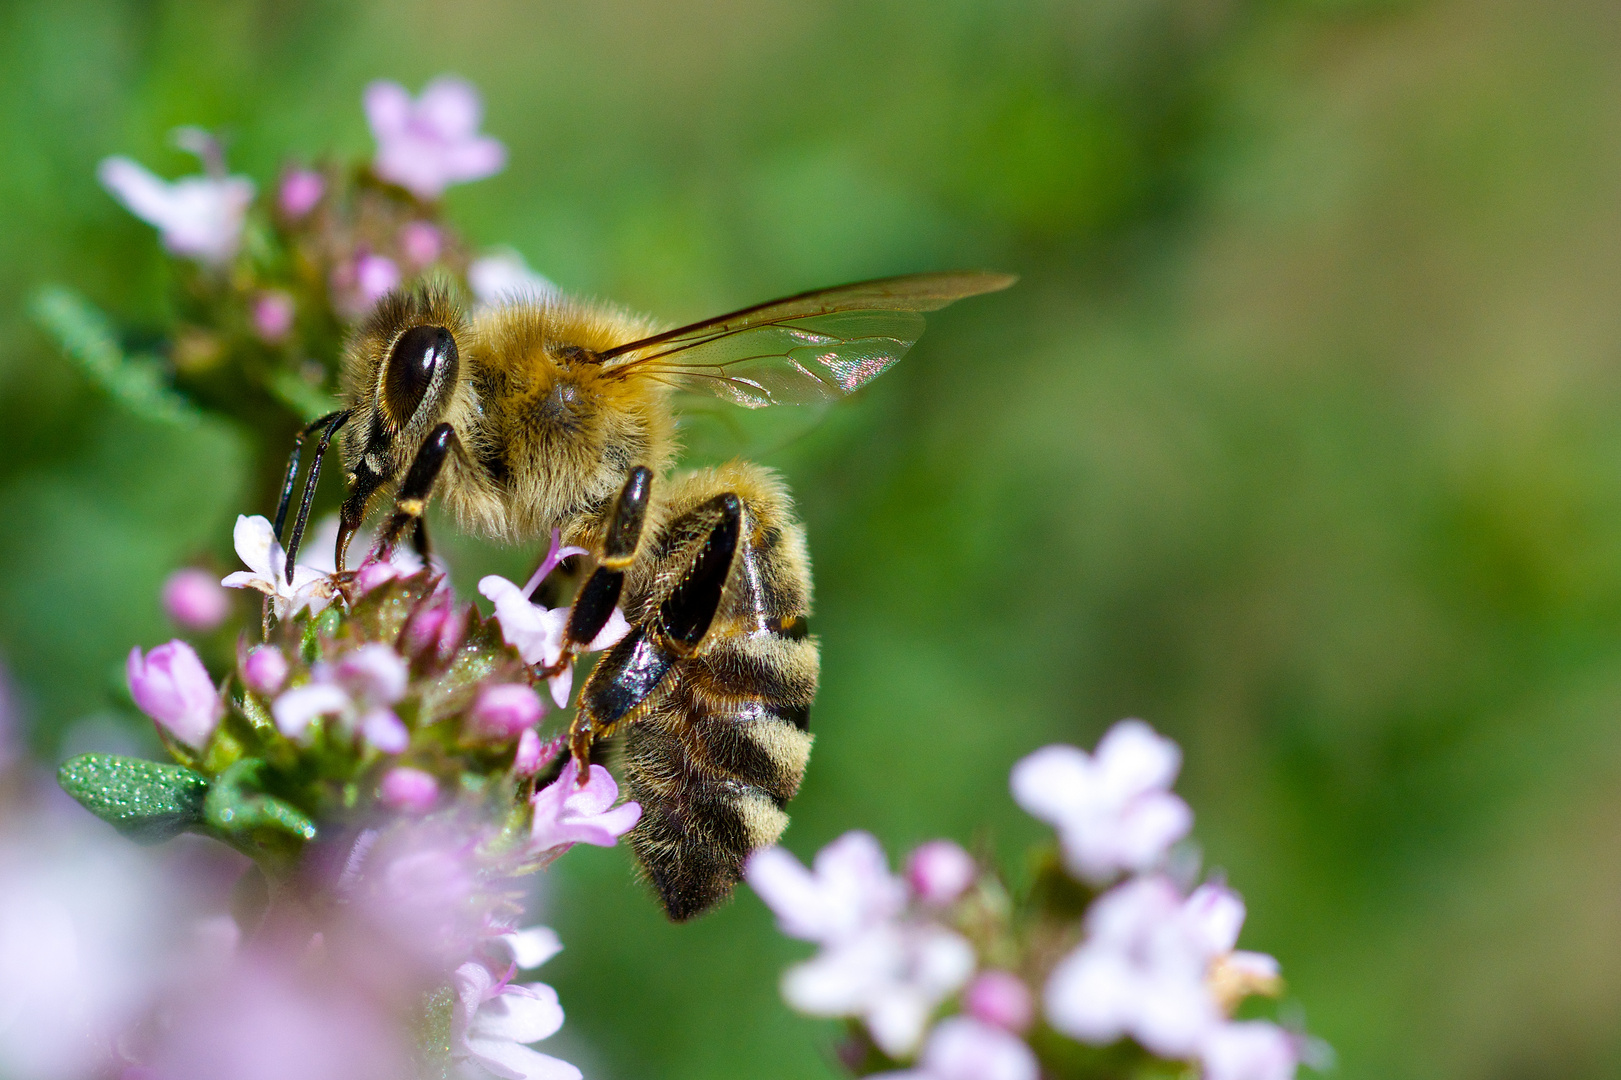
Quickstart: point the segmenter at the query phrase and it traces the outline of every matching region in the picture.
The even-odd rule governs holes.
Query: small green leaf
[[[264,828],[280,831],[301,840],[313,840],[317,832],[314,821],[284,800],[252,790],[264,765],[261,759],[248,758],[237,761],[218,776],[208,792],[203,808],[203,815],[209,826],[223,833],[236,834]]]
[[[59,785],[85,808],[137,842],[152,843],[168,839],[201,822],[210,784],[206,777],[185,767],[105,754],[87,754],[68,760],[58,770]]]
[[[194,403],[171,387],[160,362],[152,356],[128,356],[118,342],[109,318],[79,295],[61,286],[49,286],[36,293],[30,306],[34,318],[85,376],[134,414],[152,421],[183,427],[195,426],[200,415]]]

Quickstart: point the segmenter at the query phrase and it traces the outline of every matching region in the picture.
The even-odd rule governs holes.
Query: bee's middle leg
[[[557,662],[542,670],[544,677],[556,674],[595,639],[609,620],[620,599],[626,571],[634,561],[639,546],[650,498],[653,475],[647,467],[639,466],[632,470],[616,500],[605,534],[598,566],[580,589],[571,607],[565,630],[563,646]]]

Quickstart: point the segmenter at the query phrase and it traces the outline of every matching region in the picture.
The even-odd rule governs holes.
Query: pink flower
[[[380,178],[402,186],[423,200],[437,199],[450,184],[481,179],[499,171],[505,164],[506,150],[498,140],[477,134],[483,108],[478,93],[467,81],[443,76],[428,84],[414,103],[405,87],[390,81],[375,81],[366,88],[364,102],[368,121],[379,146],[372,167]]]
[[[126,157],[108,157],[98,167],[98,180],[132,213],[160,230],[162,243],[170,252],[212,265],[223,265],[235,255],[240,243],[246,213],[254,194],[254,184],[244,176],[190,176],[174,182],[165,181]]]
[[[555,284],[529,267],[521,255],[512,249],[500,249],[472,261],[467,270],[468,283],[479,306],[490,307],[506,301],[540,299],[560,292]]]
[[[306,965],[301,967],[296,956],[280,959],[257,953],[240,957],[223,976],[199,981],[164,1011],[164,1024],[153,1030],[161,1041],[149,1076],[155,1080],[194,1080],[204,1077],[256,1080],[297,1077],[301,1080],[391,1080],[411,1074],[407,1035],[365,990]]]
[[[386,257],[371,253],[366,253],[357,257],[354,266],[355,285],[361,308],[370,306],[400,284],[402,276],[398,266]]]
[[[280,648],[270,645],[261,645],[250,650],[243,664],[243,677],[250,689],[263,696],[273,696],[283,687],[290,667]]]
[[[186,629],[201,632],[213,630],[225,620],[230,610],[230,597],[208,571],[197,568],[183,568],[172,573],[165,581],[161,597],[164,609],[175,622]]]
[[[1187,805],[1169,790],[1180,766],[1180,750],[1141,721],[1128,719],[1113,726],[1100,742],[1094,756],[1070,746],[1049,746],[1017,762],[1010,777],[1014,798],[1025,811],[1056,826],[1067,865],[1073,874],[1095,884],[1104,884],[1122,871],[1143,871],[1160,863],[1171,845],[1188,833],[1193,817]]]
[[[949,840],[929,841],[915,849],[908,859],[906,877],[918,899],[927,904],[943,906],[956,900],[973,882],[977,874],[977,867],[972,857],[959,845]]]
[[[531,801],[533,821],[528,850],[535,856],[561,851],[576,842],[605,847],[612,846],[637,823],[643,811],[638,803],[628,802],[616,807],[618,788],[610,773],[601,766],[591,765],[586,786],[577,786],[577,766],[571,758],[554,782],[534,794]]]
[[[385,644],[365,644],[334,663],[318,663],[312,670],[312,682],[283,692],[273,703],[271,711],[279,730],[290,738],[300,738],[318,716],[335,716],[346,729],[357,732],[376,749],[388,754],[400,754],[409,746],[410,732],[390,707],[405,695],[409,674],[404,660]]]
[[[513,739],[534,728],[545,709],[539,697],[530,686],[519,684],[497,684],[483,686],[471,711],[470,718],[475,731],[489,738],[503,741]]]
[[[886,921],[825,946],[817,956],[786,971],[780,988],[787,1004],[808,1015],[861,1018],[878,1047],[891,1057],[904,1057],[916,1051],[934,1010],[968,981],[976,962],[972,946],[960,935],[935,923]]]
[[[1229,928],[1237,936],[1226,900],[1208,893],[1184,900],[1168,877],[1153,876],[1129,880],[1097,898],[1086,916],[1087,939],[1053,969],[1044,993],[1047,1018],[1056,1029],[1082,1041],[1102,1045],[1128,1034],[1157,1055],[1178,1058],[1192,1057],[1209,1031],[1225,1020],[1209,981],[1212,963],[1230,948]]]
[[[485,965],[470,961],[457,968],[453,980],[458,999],[452,1030],[452,1056],[498,1076],[518,1080],[580,1080],[582,1072],[568,1063],[533,1050],[527,1044],[547,1039],[561,1028],[565,1018],[555,991],[545,983],[512,984],[503,979],[497,980]]]
[[[539,567],[522,589],[507,579],[493,575],[481,578],[477,590],[494,604],[496,618],[505,641],[515,649],[526,664],[551,666],[561,658],[568,615],[567,608],[550,609],[530,602],[529,597],[561,560],[572,555],[587,553],[581,548],[561,545],[559,531],[553,530],[550,549]],[[584,651],[596,651],[610,647],[629,632],[629,624],[617,608],[607,623]],[[572,688],[572,664],[547,680],[558,707],[566,707]]]
[[[1301,1061],[1304,1039],[1276,1025],[1262,1021],[1224,1023],[1207,1034],[1200,1048],[1204,1080],[1292,1080]]]
[[[906,885],[889,872],[886,857],[876,838],[865,832],[853,830],[821,849],[809,871],[784,849],[774,846],[757,851],[745,865],[745,880],[778,917],[779,930],[791,936],[826,944],[845,939],[898,915],[906,905]]]
[[[1035,1055],[1022,1040],[1002,1029],[969,1018],[953,1017],[942,1021],[930,1035],[914,1070],[877,1074],[875,1080],[1037,1080],[1040,1069]]]
[[[379,786],[379,799],[387,806],[393,809],[417,813],[432,809],[438,798],[439,792],[438,782],[432,774],[410,767],[398,766],[386,772]]]
[[[1025,1032],[1034,1019],[1034,1001],[1031,992],[1022,980],[1010,972],[998,970],[988,970],[979,974],[964,992],[964,1007],[966,1012],[981,1020],[1016,1033]]]
[[[174,640],[143,655],[138,647],[132,649],[127,661],[128,686],[136,704],[162,727],[184,743],[200,749],[206,744],[224,713],[224,706],[205,668],[193,648],[184,641]]]
[[[325,181],[320,172],[309,169],[291,169],[282,177],[277,199],[278,206],[282,214],[289,219],[296,220],[305,216],[318,204],[325,192]]]
[[[437,227],[425,221],[411,221],[401,227],[398,237],[401,250],[407,262],[415,268],[420,269],[434,263],[442,253],[443,235]]]
[[[514,757],[513,772],[519,776],[532,776],[556,758],[565,749],[566,737],[561,735],[543,742],[535,730],[529,729],[521,733]]]
[[[293,328],[295,310],[293,298],[283,290],[267,290],[258,294],[253,303],[251,317],[255,332],[261,340],[268,344],[275,345],[285,341]]]

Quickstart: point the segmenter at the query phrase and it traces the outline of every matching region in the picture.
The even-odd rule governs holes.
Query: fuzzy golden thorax
[[[387,297],[350,346],[344,386],[354,414],[345,452],[351,474],[361,461],[393,482],[402,476],[418,446],[436,423],[451,423],[464,451],[448,460],[435,488],[435,500],[452,510],[462,528],[514,543],[534,539],[560,527],[570,542],[591,544],[607,507],[635,466],[644,465],[660,476],[669,469],[676,449],[668,388],[650,378],[603,371],[596,354],[655,332],[652,323],[614,308],[559,297],[511,304],[476,314],[470,321],[432,289]],[[392,344],[413,327],[429,322],[452,330],[460,358],[456,381],[406,421],[390,416],[381,391]]]

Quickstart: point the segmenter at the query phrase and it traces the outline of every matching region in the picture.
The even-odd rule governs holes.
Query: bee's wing
[[[843,397],[880,374],[904,355],[921,334],[925,323],[920,312],[936,310],[960,298],[1007,288],[1017,279],[1010,275],[981,272],[955,272],[903,276],[823,289],[756,306],[620,346],[601,355],[608,371],[654,377],[684,389],[707,392],[747,407],[812,404]]]

